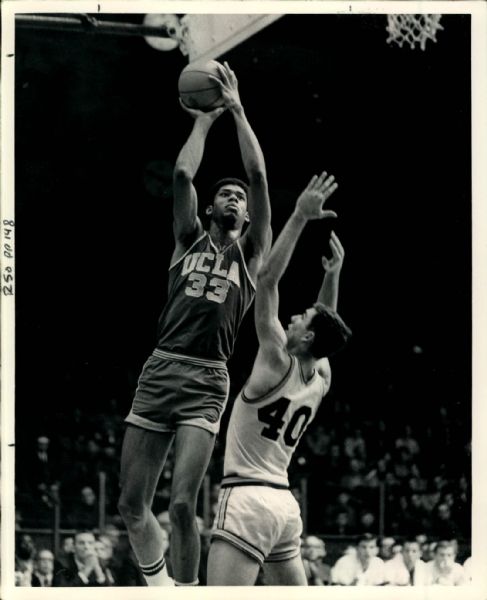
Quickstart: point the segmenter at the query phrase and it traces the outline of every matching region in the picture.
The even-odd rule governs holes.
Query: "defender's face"
[[[308,333],[310,324],[317,313],[315,308],[310,308],[301,314],[292,316],[287,328],[286,332],[288,343],[296,343],[302,340],[303,337]]]
[[[213,219],[223,218],[228,219],[234,219],[236,227],[242,227],[248,219],[247,204],[247,197],[244,189],[235,184],[226,184],[219,189],[215,196],[212,211]]]

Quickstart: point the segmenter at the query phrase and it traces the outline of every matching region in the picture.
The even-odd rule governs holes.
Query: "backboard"
[[[283,15],[269,14],[187,14],[182,18],[184,33],[183,51],[187,54],[190,61],[214,59],[247,39],[254,34],[281,17]]]

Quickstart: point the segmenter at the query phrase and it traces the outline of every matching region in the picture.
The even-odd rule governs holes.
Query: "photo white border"
[[[199,587],[194,589],[168,588],[88,588],[18,588],[14,587],[14,532],[15,512],[13,498],[14,463],[13,448],[9,445],[14,443],[14,337],[15,297],[3,295],[1,305],[1,355],[2,361],[1,402],[1,454],[2,458],[1,485],[2,523],[1,537],[2,581],[0,597],[4,600],[32,600],[69,599],[137,600],[171,598],[225,599],[270,598],[289,600],[308,598],[392,600],[405,598],[487,600],[487,494],[485,469],[487,465],[487,421],[485,407],[487,403],[486,383],[484,373],[487,363],[486,342],[487,320],[487,203],[487,4],[482,1],[378,1],[356,0],[352,2],[312,0],[303,2],[275,0],[211,1],[116,1],[89,2],[73,0],[3,0],[2,5],[1,160],[1,220],[14,217],[14,55],[14,19],[16,13],[149,13],[269,13],[284,14],[317,13],[360,14],[413,13],[470,14],[472,18],[472,160],[473,336],[473,369],[472,388],[473,410],[473,517],[472,544],[474,585],[459,588],[339,587],[278,588],[268,587],[236,588]],[[2,274],[5,266],[2,237]]]

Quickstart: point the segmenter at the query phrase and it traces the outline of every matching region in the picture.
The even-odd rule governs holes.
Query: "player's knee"
[[[141,501],[141,500],[122,494],[119,499],[118,504],[118,510],[127,528],[133,530],[139,527],[143,527],[149,515],[150,508]]]
[[[192,526],[196,519],[195,510],[196,512],[196,503],[190,498],[186,497],[184,498],[175,498],[169,508],[169,514],[171,522],[173,526],[186,528]]]

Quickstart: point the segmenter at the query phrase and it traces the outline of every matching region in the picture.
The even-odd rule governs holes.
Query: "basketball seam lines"
[[[198,92],[214,90],[218,89],[218,86],[214,86],[212,87],[204,88],[200,88],[188,90],[185,90],[180,92],[181,94]]]

